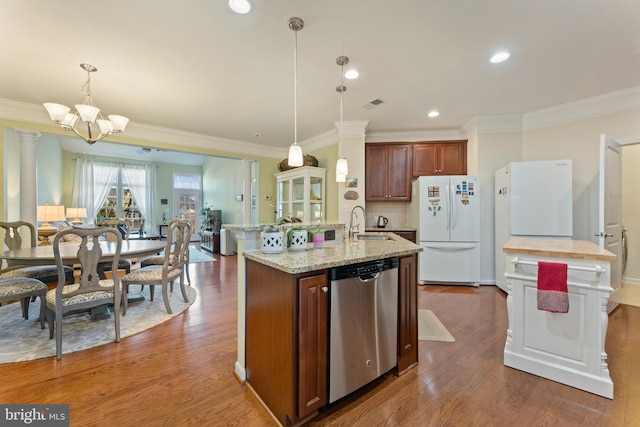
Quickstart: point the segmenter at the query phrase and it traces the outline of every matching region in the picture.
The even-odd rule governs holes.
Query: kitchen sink
[[[379,241],[386,240],[392,240],[390,237],[385,234],[371,233],[365,233],[363,234],[356,234],[356,238],[359,240],[375,240]]]

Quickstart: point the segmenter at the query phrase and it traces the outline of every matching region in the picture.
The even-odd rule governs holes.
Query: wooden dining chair
[[[164,261],[164,253],[156,256],[151,256],[143,259],[140,263],[141,267],[146,267],[154,265],[162,265]],[[187,284],[190,286],[191,284],[189,270],[190,256],[189,258],[190,253],[187,246],[187,250],[184,271],[186,275]],[[187,224],[189,228],[188,235],[188,242],[190,242],[191,236],[191,223],[187,221]],[[169,260],[172,261],[172,255]]]
[[[113,306],[113,312],[115,327],[115,341],[120,342],[120,318],[121,286],[117,273],[117,269],[122,247],[122,237],[118,230],[102,227],[76,227],[59,232],[55,237],[53,244],[54,257],[58,271],[62,272],[64,267],[60,249],[61,242],[66,234],[74,234],[80,238],[77,256],[80,266],[80,276],[77,284],[67,285],[60,278],[56,288],[48,292],[46,296],[46,316],[50,331],[50,338],[56,337],[56,358],[60,361],[62,354],[62,338],[63,316],[72,311],[86,310],[108,304]],[[115,250],[112,261],[111,279],[101,279],[101,265],[102,252],[99,237],[105,233],[112,233],[115,245]]]
[[[123,240],[129,241],[130,235],[130,230],[125,220],[123,219],[107,219],[100,221],[97,225],[118,230],[121,235]],[[131,272],[132,266],[131,260],[127,259],[121,259],[118,265],[118,269],[123,270],[127,273]],[[105,262],[101,265],[105,271],[111,270],[111,262]],[[106,238],[109,241],[113,241],[115,239],[113,234],[107,234]]]
[[[190,225],[188,221],[180,220],[172,220],[169,225],[167,235],[167,242],[163,257],[163,261],[161,265],[150,265],[133,271],[122,278],[123,294],[123,315],[126,314],[128,303],[126,296],[129,286],[134,284],[145,285],[150,285],[150,297],[152,301],[154,299],[154,286],[162,286],[162,290],[165,307],[168,313],[172,314],[168,296],[169,286],[172,286],[174,281],[179,278],[181,291],[185,302],[189,302],[184,283],[184,271],[187,266],[190,234]]]
[[[45,326],[45,298],[47,291],[47,285],[40,280],[28,278],[7,278],[5,279],[0,279],[0,303],[18,300],[20,300],[23,318],[28,321],[28,315],[29,305],[32,298],[40,298],[40,313],[39,318],[42,330]]]
[[[58,271],[55,265],[33,266],[10,264],[0,271],[0,279],[19,278],[26,278],[37,279],[45,283],[58,281]],[[31,223],[23,221],[16,221],[12,222],[0,222],[0,226],[4,231],[4,242],[9,250],[16,250],[23,247],[23,234],[28,231],[30,238],[28,241],[31,247],[36,247],[36,232],[35,228]],[[72,266],[65,266],[63,270],[63,276],[68,283],[74,283],[74,272]]]

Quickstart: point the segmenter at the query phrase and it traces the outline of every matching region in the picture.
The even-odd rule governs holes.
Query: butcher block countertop
[[[402,257],[423,251],[421,247],[392,233],[365,233],[369,234],[377,234],[385,236],[389,240],[368,240],[346,239],[343,243],[328,245],[320,249],[309,249],[302,251],[290,251],[286,249],[278,254],[272,254],[264,253],[260,250],[243,252],[244,257],[290,274],[295,274],[369,261],[393,257]]]
[[[558,239],[518,238],[512,238],[503,246],[503,252],[515,254],[525,254],[564,258],[568,258],[590,260],[615,261],[616,255],[608,251],[589,241]]]

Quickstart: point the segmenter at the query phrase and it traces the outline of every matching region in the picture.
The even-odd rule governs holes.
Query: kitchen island
[[[417,345],[417,254],[420,247],[392,233],[383,233],[384,240],[369,240],[347,239],[343,243],[297,252],[284,251],[279,254],[266,254],[259,251],[244,251],[246,267],[246,288],[245,351],[246,382],[281,425],[295,425],[303,423],[316,416],[319,410],[328,404],[330,317],[330,269],[393,257],[399,258],[397,317],[397,363],[393,371],[400,375],[415,366],[418,360]]]
[[[507,259],[506,283],[507,287],[507,307],[509,323],[504,351],[504,364],[508,366],[609,398],[613,398],[613,385],[606,360],[605,344],[608,322],[607,305],[612,289],[610,285],[611,263],[617,256],[591,242],[557,239],[511,238],[503,248]],[[553,262],[567,265],[567,284],[569,307],[567,314],[538,310],[537,304],[538,262]]]

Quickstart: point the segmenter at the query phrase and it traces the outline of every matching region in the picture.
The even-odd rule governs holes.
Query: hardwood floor
[[[615,389],[615,398],[611,400],[506,367],[501,363],[507,320],[504,294],[495,287],[420,286],[419,306],[433,311],[456,339],[455,343],[419,341],[420,364],[401,378],[388,374],[366,388],[367,394],[357,393],[339,402],[310,424],[316,426],[631,426],[640,424],[640,307],[623,305],[611,314],[606,344],[609,366]],[[267,426],[275,424],[254,396],[235,379],[233,369],[236,358],[237,313],[236,258],[216,255],[218,262],[192,264],[191,269],[192,284],[198,292],[198,299],[185,313],[143,333],[93,349],[64,355],[60,362],[52,358],[0,366],[0,403],[70,403],[71,426]],[[43,340],[49,335],[43,330]]]

